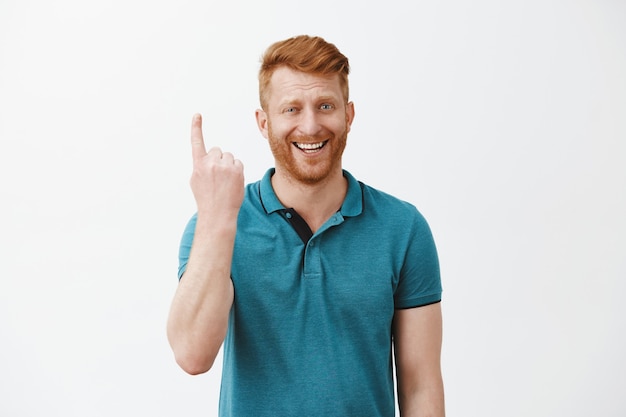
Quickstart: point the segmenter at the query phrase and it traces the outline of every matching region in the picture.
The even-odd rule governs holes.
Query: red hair
[[[262,57],[259,73],[259,94],[262,109],[266,109],[267,101],[267,93],[271,77],[276,69],[282,66],[306,73],[326,76],[339,75],[339,80],[346,103],[349,97],[348,76],[350,70],[348,58],[341,53],[335,45],[327,42],[322,37],[313,37],[305,35],[301,35],[271,44],[265,52]]]

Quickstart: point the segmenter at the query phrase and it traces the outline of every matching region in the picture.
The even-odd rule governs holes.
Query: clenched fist
[[[204,213],[219,217],[236,215],[241,207],[244,195],[244,181],[243,166],[241,162],[233,157],[231,153],[223,152],[217,147],[212,147],[207,153],[202,132],[202,118],[200,114],[195,114],[192,119],[191,140],[193,163],[193,170],[190,182],[199,213]]]

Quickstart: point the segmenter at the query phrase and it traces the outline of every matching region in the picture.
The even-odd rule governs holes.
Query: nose
[[[299,121],[299,125],[298,130],[304,135],[310,136],[314,136],[318,134],[322,129],[321,116],[318,112],[313,109],[302,110],[301,116]]]

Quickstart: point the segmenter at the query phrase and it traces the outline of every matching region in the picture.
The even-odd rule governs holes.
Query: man
[[[191,186],[198,208],[184,232],[180,250],[179,283],[168,319],[168,337],[178,364],[191,375],[208,371],[224,342],[222,382],[219,407],[221,416],[393,416],[395,412],[392,351],[395,356],[399,408],[402,416],[444,416],[444,403],[440,361],[442,331],[440,274],[436,250],[427,222],[413,206],[359,182],[342,168],[342,156],[355,112],[348,96],[348,60],[335,46],[318,37],[300,36],[272,44],[264,54],[259,76],[261,109],[255,113],[259,131],[268,141],[276,163],[260,181],[244,186],[243,163],[218,148],[205,149],[200,114],[193,117],[191,133],[193,162]]]

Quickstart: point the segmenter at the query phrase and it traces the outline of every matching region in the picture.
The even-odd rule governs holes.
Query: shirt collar
[[[345,217],[352,217],[361,214],[363,207],[363,193],[361,185],[348,171],[343,170],[343,176],[348,180],[348,190],[340,211],[341,215]],[[286,209],[280,202],[275,193],[271,184],[271,177],[275,172],[275,168],[269,168],[259,183],[259,193],[262,204],[267,214],[270,214],[277,211]]]

